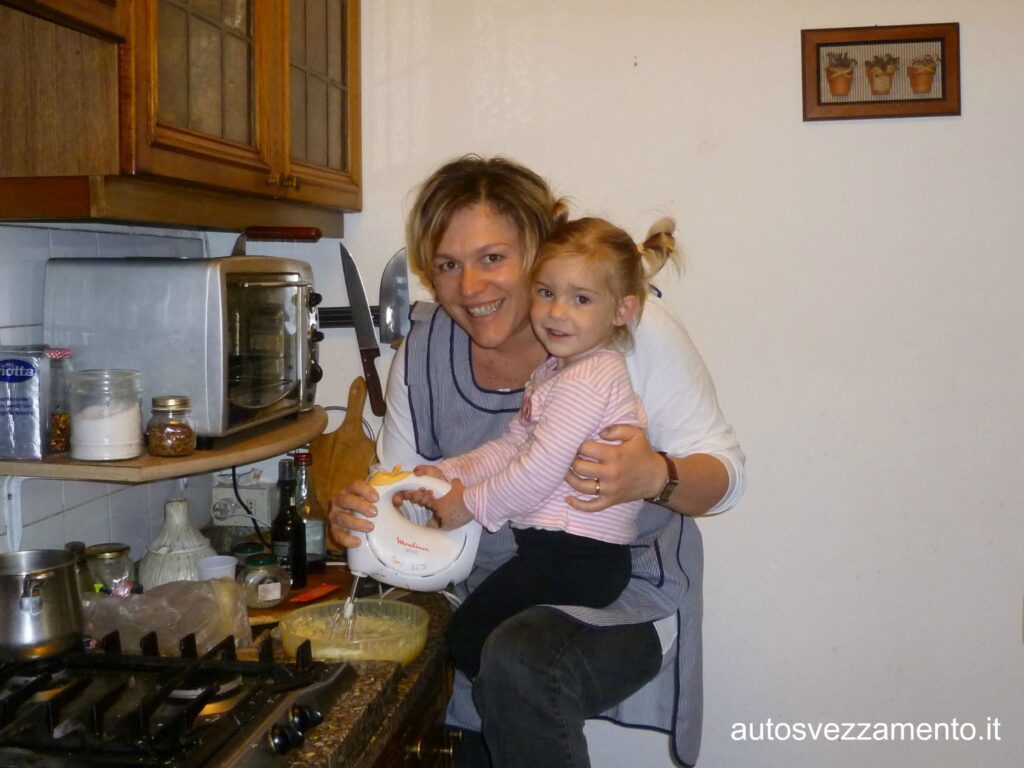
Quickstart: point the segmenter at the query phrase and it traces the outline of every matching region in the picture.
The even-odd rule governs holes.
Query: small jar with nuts
[[[179,457],[191,454],[196,449],[196,439],[195,426],[191,416],[190,398],[174,394],[173,396],[160,396],[152,398],[152,416],[147,425],[146,433],[148,453],[153,456],[164,457]]]

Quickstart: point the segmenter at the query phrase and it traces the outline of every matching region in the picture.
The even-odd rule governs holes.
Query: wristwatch
[[[658,495],[646,499],[646,501],[663,506],[667,504],[678,484],[678,477],[676,467],[673,460],[664,451],[660,451],[659,454],[665,461],[668,472],[668,479]]]

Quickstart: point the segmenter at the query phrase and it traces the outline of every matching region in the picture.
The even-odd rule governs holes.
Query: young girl
[[[491,532],[511,522],[519,553],[485,580],[456,611],[447,635],[456,666],[471,678],[477,674],[484,640],[502,621],[528,607],[541,604],[565,604],[602,608],[617,599],[632,575],[629,545],[636,536],[635,522],[643,501],[613,505],[600,513],[579,512],[565,502],[575,491],[564,481],[580,445],[614,423],[646,427],[646,411],[631,385],[621,350],[628,350],[632,341],[631,329],[642,311],[649,278],[675,255],[674,222],[666,217],[652,227],[640,251],[626,232],[602,219],[584,218],[560,224],[541,248],[532,276],[534,290],[530,316],[533,330],[551,356],[534,371],[527,386],[518,418],[512,420],[503,436],[460,456],[416,468],[416,474],[446,478],[452,485],[451,493],[436,499],[425,489],[406,495],[413,501],[432,509],[442,528],[453,529],[475,518]],[[595,496],[601,495],[599,483],[595,482]]]

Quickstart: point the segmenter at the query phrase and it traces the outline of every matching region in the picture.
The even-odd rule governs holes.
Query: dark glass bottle
[[[304,521],[295,505],[296,476],[294,460],[288,458],[280,461],[278,470],[279,512],[272,522],[271,535],[273,553],[290,574],[292,588],[303,588],[307,585],[306,537]]]
[[[296,506],[305,523],[306,535],[306,556],[309,573],[319,573],[324,571],[326,558],[326,517],[313,488],[311,473],[313,458],[309,451],[294,453],[296,469]]]

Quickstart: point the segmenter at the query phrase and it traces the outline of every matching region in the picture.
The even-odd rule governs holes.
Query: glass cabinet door
[[[127,48],[134,68],[133,102],[121,109],[123,136],[132,136],[131,155],[122,154],[122,168],[248,194],[354,211],[362,207],[359,183],[359,0],[140,0],[132,5],[133,44]]]
[[[300,181],[326,187],[354,187],[358,180],[358,146],[353,129],[359,119],[358,92],[358,3],[351,0],[289,0],[289,157],[291,171]]]
[[[157,119],[160,124],[193,131],[252,147],[254,134],[253,53],[254,46],[250,0],[159,0],[157,23]]]

